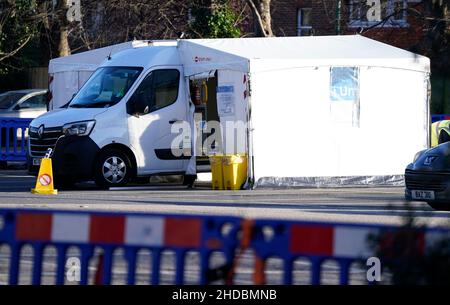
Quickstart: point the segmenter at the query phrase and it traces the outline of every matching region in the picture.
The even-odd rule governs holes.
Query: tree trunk
[[[67,0],[59,0],[57,10],[58,21],[59,27],[59,38],[58,53],[59,57],[67,56],[71,54],[70,46],[68,41],[69,29],[69,23],[67,19],[67,13],[68,9]]]
[[[247,0],[248,3],[253,12],[256,17],[259,28],[261,33],[263,37],[270,37],[274,36],[271,25],[271,17],[270,6],[271,0]]]
[[[261,0],[260,2],[259,0],[259,5],[260,9],[262,22],[263,24],[263,28],[265,35],[269,37],[274,35],[272,31],[271,23],[270,0]]]
[[[58,49],[59,55],[60,57],[67,56],[71,54],[71,52],[68,40],[68,33],[69,31],[67,26],[61,26],[60,29],[60,36]]]

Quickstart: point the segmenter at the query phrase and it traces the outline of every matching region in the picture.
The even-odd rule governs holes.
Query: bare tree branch
[[[22,44],[21,44],[14,50],[10,52],[5,54],[6,53],[0,53],[1,56],[2,54],[2,57],[0,57],[0,62],[8,58],[12,57],[19,52],[22,48],[26,46],[33,36],[34,35],[29,35]]]

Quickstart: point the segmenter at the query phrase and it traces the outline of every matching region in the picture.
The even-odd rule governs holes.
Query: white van
[[[116,186],[125,184],[134,176],[149,176],[156,173],[177,174],[185,173],[190,156],[174,156],[171,152],[171,144],[177,134],[171,133],[171,125],[180,121],[189,121],[189,97],[183,75],[183,69],[176,46],[165,46],[130,49],[116,54],[102,64],[73,98],[68,107],[50,112],[32,121],[30,128],[29,150],[30,154],[30,171],[36,171],[41,159],[49,147],[55,149],[53,158],[55,181],[60,184],[93,178],[99,186]]]

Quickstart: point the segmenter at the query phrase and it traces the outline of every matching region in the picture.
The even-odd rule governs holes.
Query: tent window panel
[[[332,122],[339,124],[348,125],[354,127],[359,127],[360,112],[359,89],[359,67],[330,67],[330,113]]]
[[[354,101],[358,98],[359,84],[359,69],[356,67],[331,67],[331,76],[330,97],[331,101]]]

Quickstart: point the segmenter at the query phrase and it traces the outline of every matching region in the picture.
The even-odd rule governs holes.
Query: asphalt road
[[[449,225],[450,213],[433,211],[426,203],[404,201],[402,187],[366,188],[345,188],[259,189],[251,191],[212,191],[206,184],[197,184],[195,188],[189,190],[179,185],[142,185],[106,190],[99,190],[91,183],[78,184],[76,189],[61,192],[54,196],[32,195],[29,190],[35,185],[35,178],[27,175],[25,170],[0,170],[0,208],[44,208],[80,210],[136,211],[154,213],[211,214],[232,215],[253,218],[275,218],[279,219],[400,224],[410,215],[415,216],[417,221],[429,225]],[[246,253],[237,269],[236,284],[252,284],[253,255]],[[151,273],[150,265],[151,253],[142,253],[138,259],[137,284],[147,284]],[[43,283],[53,283],[56,268],[55,251],[44,252],[43,271]],[[173,253],[164,253],[161,274],[162,283],[172,283],[175,275],[175,262]],[[30,249],[25,249],[21,257],[20,284],[26,284],[31,282],[32,255]],[[310,266],[308,261],[303,260],[294,263],[294,284],[309,284]],[[334,262],[324,262],[322,274],[323,284],[338,284],[339,268]],[[124,283],[126,276],[126,264],[121,253],[115,253],[113,276],[113,283]],[[281,283],[282,275],[282,262],[274,259],[268,262],[267,275],[269,284]],[[198,279],[198,256],[187,257],[185,274],[187,283],[196,283]],[[0,247],[0,284],[6,283],[9,256],[5,248]],[[365,266],[354,265],[350,273],[351,284],[365,283]],[[95,257],[89,267],[92,282],[96,267]],[[221,257],[211,260],[216,265],[221,265]],[[382,281],[389,284],[388,276]]]
[[[92,182],[78,185],[76,189],[65,191],[60,191],[58,195],[48,196],[31,194],[30,189],[35,185],[35,178],[27,175],[24,170],[0,170],[0,208],[46,208],[80,210],[136,211],[154,213],[209,214],[232,215],[253,218],[269,218],[303,220],[369,223],[401,224],[408,215],[414,215],[418,222],[430,225],[450,225],[450,213],[434,211],[424,202],[405,202],[402,187],[340,188],[260,189],[249,191],[214,191],[209,189],[207,184],[199,184],[192,190],[180,185],[141,185],[105,190],[96,189]]]

